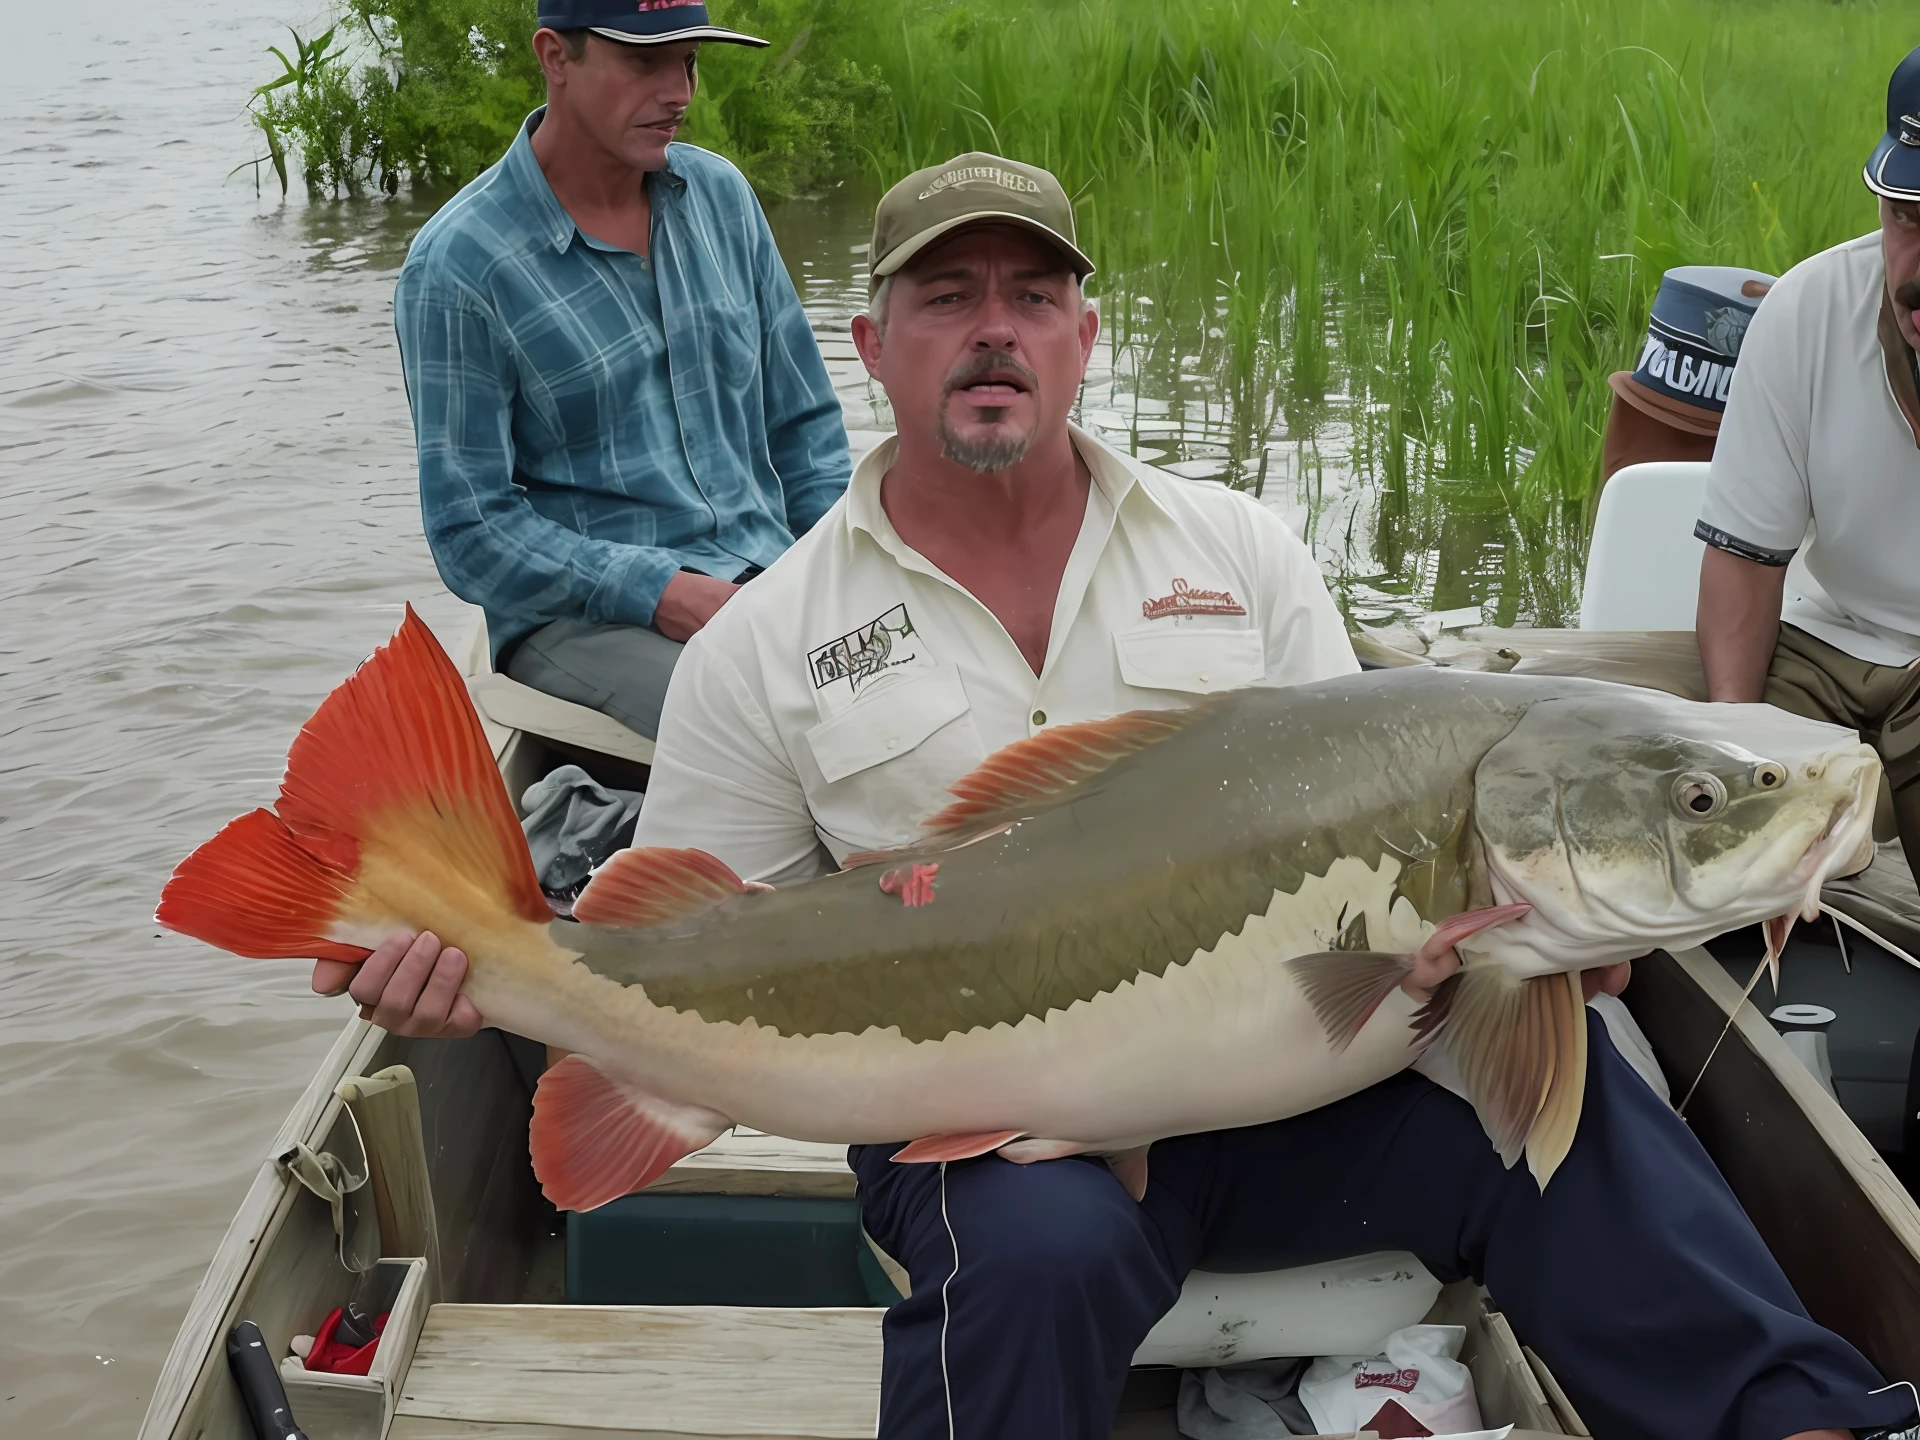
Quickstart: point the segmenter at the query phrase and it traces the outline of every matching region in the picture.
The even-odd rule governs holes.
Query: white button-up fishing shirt
[[[656,757],[634,845],[696,847],[718,856],[744,878],[782,883],[828,871],[853,852],[904,845],[947,800],[946,788],[999,748],[1050,727],[1139,709],[1178,707],[1205,693],[1247,686],[1300,684],[1357,669],[1343,625],[1308,550],[1275,513],[1221,485],[1183,480],[1135,461],[1076,428],[1072,439],[1091,473],[1087,513],[1060,582],[1044,664],[1037,675],[991,610],[900,539],[880,503],[881,482],[898,448],[891,438],[862,459],[845,496],[791,549],[730,601],[684,650],[667,693]]]

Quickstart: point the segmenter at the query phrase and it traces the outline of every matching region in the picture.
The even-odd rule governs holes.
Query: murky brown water
[[[408,421],[389,322],[393,272],[425,205],[289,203],[228,172],[257,153],[240,107],[285,19],[311,19],[253,0],[237,15],[173,0],[100,0],[41,11],[0,46],[0,668],[0,870],[6,897],[0,980],[0,1435],[129,1435],[191,1292],[281,1118],[347,1014],[343,1003],[310,996],[299,964],[244,964],[154,928],[150,911],[170,866],[230,816],[271,798],[287,743],[320,697],[394,627],[407,600],[449,635],[467,616],[439,585],[419,529]],[[1221,401],[1179,363],[1145,377],[1103,352],[1085,395],[1086,418],[1159,463],[1196,478],[1223,472],[1229,431]],[[774,221],[819,325],[862,449],[887,425],[845,338],[845,319],[863,298],[865,203],[849,198],[784,206]],[[1266,451],[1263,498],[1314,537],[1331,571],[1365,577],[1365,492],[1344,484],[1337,424],[1306,441],[1276,436]]]

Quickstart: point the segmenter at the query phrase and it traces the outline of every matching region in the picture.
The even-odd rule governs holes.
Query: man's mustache
[[[949,374],[944,386],[943,398],[978,376],[995,372],[1010,373],[1020,378],[1033,393],[1038,391],[1038,376],[1031,369],[1012,359],[990,355],[980,355],[964,363]]]
[[[1910,310],[1920,310],[1920,276],[1905,282],[1898,286],[1892,294],[1896,303]]]

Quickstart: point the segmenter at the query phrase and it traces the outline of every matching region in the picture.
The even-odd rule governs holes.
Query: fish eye
[[[1784,785],[1787,777],[1784,767],[1772,762],[1763,761],[1756,766],[1753,772],[1752,781],[1756,788],[1763,790],[1775,790]]]
[[[1676,808],[1685,818],[1698,819],[1711,818],[1725,808],[1728,796],[1724,784],[1715,775],[1695,772],[1680,776],[1674,783],[1673,797]]]

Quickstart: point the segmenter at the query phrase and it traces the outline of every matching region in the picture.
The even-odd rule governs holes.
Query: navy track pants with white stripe
[[[910,1273],[914,1292],[886,1314],[881,1440],[1106,1440],[1133,1353],[1193,1268],[1277,1268],[1384,1250],[1413,1251],[1440,1280],[1478,1279],[1557,1377],[1601,1440],[1777,1440],[1805,1429],[1894,1425],[1913,1413],[1904,1391],[1868,1397],[1884,1381],[1855,1349],[1811,1320],[1695,1137],[1625,1063],[1592,1016],[1585,1109],[1574,1147],[1543,1196],[1524,1165],[1503,1169],[1468,1104],[1410,1071],[1328,1107],[1273,1124],[1179,1138],[1152,1147],[1147,1198],[1136,1204],[1102,1163],[1079,1158],[1019,1166],[992,1156],[943,1166],[891,1164],[892,1146],[854,1147],[865,1228]]]

